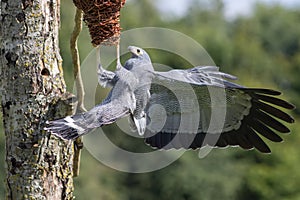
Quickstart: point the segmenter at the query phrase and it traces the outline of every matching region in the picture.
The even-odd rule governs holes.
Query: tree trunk
[[[0,8],[0,42],[0,59],[1,69],[0,73],[2,102],[1,100],[6,140],[6,177],[7,199],[48,199],[52,200],[59,199],[73,199],[73,174],[72,169],[74,148],[72,143],[60,141],[43,130],[46,120],[61,117],[72,113],[74,109],[73,96],[67,94],[62,71],[62,61],[59,53],[58,40],[59,18],[59,10],[60,4],[59,0],[2,0]]]

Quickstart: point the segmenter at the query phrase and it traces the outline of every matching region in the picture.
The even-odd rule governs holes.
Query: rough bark
[[[58,42],[59,14],[59,0],[2,0],[0,8],[0,32],[1,36],[0,57],[1,70],[0,74],[2,99],[1,101],[6,140],[6,158],[7,168],[6,173],[7,199],[73,199],[73,183],[72,176],[73,154],[74,148],[72,143],[66,143],[58,140],[44,131],[43,128],[46,120],[62,117],[73,112],[73,96],[67,95],[62,70],[62,60],[59,53]]]

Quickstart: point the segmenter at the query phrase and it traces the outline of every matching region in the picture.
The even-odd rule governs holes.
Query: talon
[[[97,73],[100,74],[103,72],[103,69],[101,64],[99,62]]]

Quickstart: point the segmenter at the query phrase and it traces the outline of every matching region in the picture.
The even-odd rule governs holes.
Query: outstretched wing
[[[179,148],[192,149],[200,148],[206,145],[219,147],[234,146],[238,145],[245,149],[255,148],[262,152],[270,152],[269,148],[261,138],[263,136],[271,141],[278,142],[282,141],[281,137],[274,132],[286,133],[290,130],[278,120],[280,120],[290,123],[294,122],[293,118],[278,108],[294,109],[294,106],[287,102],[276,97],[281,94],[279,92],[267,89],[249,89],[223,79],[236,79],[232,76],[218,71],[218,67],[196,67],[196,68],[185,70],[172,70],[168,72],[155,72],[155,77],[152,85],[150,102],[146,110],[149,124],[147,128],[145,141],[153,147],[165,149]]]
[[[93,129],[105,125],[110,124],[121,118],[130,114],[130,109],[125,106],[121,106],[115,101],[109,101],[107,100],[102,103],[96,106],[92,109],[87,112],[82,113],[56,120],[47,122],[47,125],[44,129],[61,138],[67,140],[75,139],[86,134]]]
[[[235,80],[238,78],[234,76],[226,73],[220,72],[218,67],[214,66],[198,66],[196,67],[184,70],[172,70],[165,72],[153,72],[155,77],[154,82],[154,83],[161,84],[168,84],[173,82],[178,81],[177,84],[181,84],[179,82],[187,83],[192,84],[203,86],[214,86],[225,87],[223,86],[232,87],[243,87],[239,85],[228,81],[225,79]]]

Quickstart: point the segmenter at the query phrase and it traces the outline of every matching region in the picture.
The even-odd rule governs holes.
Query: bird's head
[[[146,62],[151,62],[151,60],[149,56],[146,51],[141,48],[133,46],[129,46],[128,49],[130,53],[131,51],[132,57],[130,58],[138,59],[142,60]]]
[[[129,53],[130,51],[132,55],[130,59],[127,60],[124,66],[124,68],[128,69],[129,70],[134,70],[143,71],[143,70],[150,71],[148,70],[152,71],[153,69],[153,68],[150,57],[149,56],[146,51],[141,48],[133,46],[130,46],[128,47]]]

